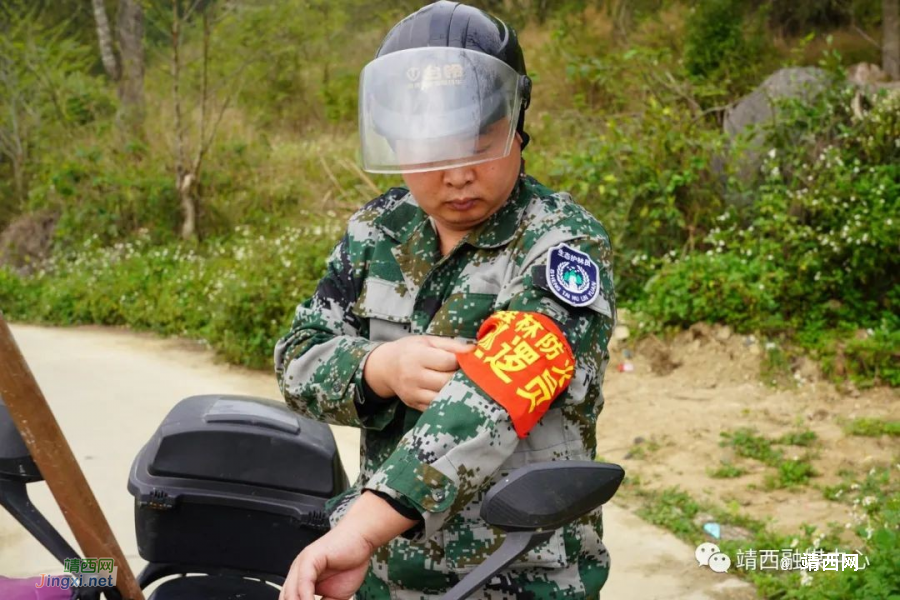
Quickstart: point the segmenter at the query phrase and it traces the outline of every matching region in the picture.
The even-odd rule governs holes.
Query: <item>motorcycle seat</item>
[[[151,595],[149,600],[277,600],[281,589],[261,581],[235,577],[211,576],[186,576],[164,581]]]

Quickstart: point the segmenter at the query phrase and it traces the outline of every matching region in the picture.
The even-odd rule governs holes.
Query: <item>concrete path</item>
[[[173,404],[190,395],[219,392],[280,398],[272,375],[220,364],[195,344],[105,328],[88,327],[69,329],[13,326],[13,332],[135,572],[144,566],[136,550],[132,498],[125,488],[132,460]],[[732,576],[716,574],[696,564],[693,549],[662,529],[650,525],[613,503],[606,508],[605,533],[613,564],[611,576],[603,592],[603,599],[654,600],[707,600],[756,598],[751,586]],[[11,517],[0,508],[0,575],[19,577],[62,572],[59,564]],[[30,484],[29,493],[35,504],[74,546],[74,540],[45,483]],[[352,482],[358,467],[358,434],[354,429],[335,427],[340,452]]]

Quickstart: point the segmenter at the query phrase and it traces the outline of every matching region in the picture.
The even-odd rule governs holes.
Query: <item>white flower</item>
[[[777,154],[777,150],[774,148],[773,148],[769,151],[768,155],[770,159],[774,159],[775,158]]]
[[[808,570],[802,570],[800,573],[800,586],[810,586],[813,580],[812,576]]]

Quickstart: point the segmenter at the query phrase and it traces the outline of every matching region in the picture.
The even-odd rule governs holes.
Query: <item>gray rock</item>
[[[727,110],[723,125],[725,133],[733,139],[744,134],[748,136],[746,148],[738,159],[735,170],[739,178],[745,182],[751,182],[756,176],[762,163],[765,138],[765,126],[777,120],[778,100],[795,98],[811,100],[824,90],[830,77],[827,71],[813,67],[793,67],[781,69],[772,74],[758,87]]]
[[[49,258],[55,229],[59,216],[55,211],[43,210],[32,213],[26,213],[16,217],[0,235],[0,266],[7,266],[22,274],[28,274],[32,272],[44,261]]]
[[[813,67],[794,67],[781,69],[772,74],[754,91],[740,100],[726,112],[724,123],[724,131],[733,137],[741,133],[751,126],[771,122],[776,112],[775,102],[780,99],[797,98],[812,99],[822,91],[827,83],[829,76],[825,70]]]

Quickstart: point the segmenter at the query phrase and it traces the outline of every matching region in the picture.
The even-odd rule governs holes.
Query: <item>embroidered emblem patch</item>
[[[546,276],[548,287],[553,294],[566,303],[577,307],[586,306],[594,302],[599,295],[599,268],[589,255],[573,248],[562,242],[548,251],[548,258],[546,266]]]
[[[457,355],[460,367],[484,392],[509,412],[518,436],[523,439],[537,423],[550,406],[553,400],[567,388],[574,373],[575,359],[567,340],[551,318],[539,313],[514,311],[498,311],[486,320],[479,329],[477,346],[474,351]]]

